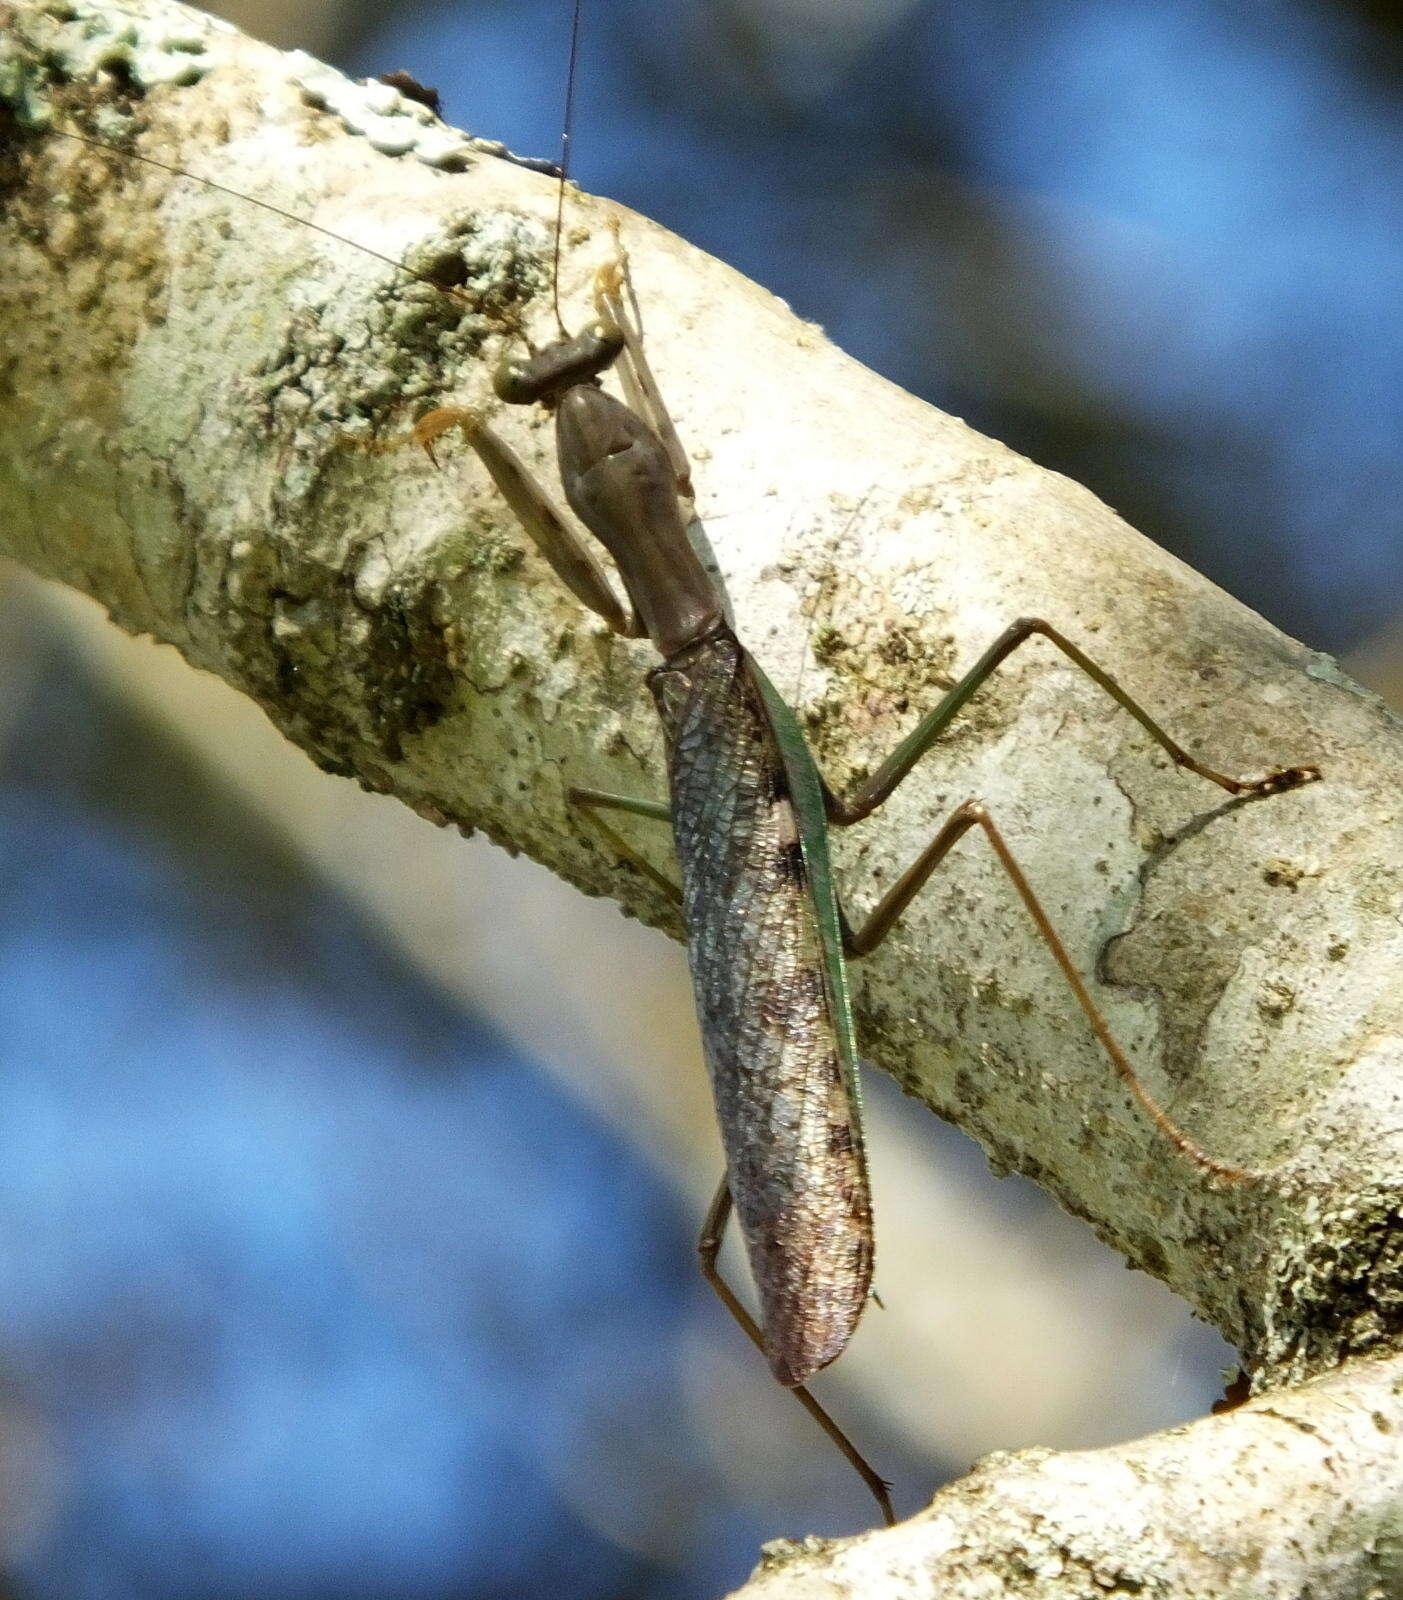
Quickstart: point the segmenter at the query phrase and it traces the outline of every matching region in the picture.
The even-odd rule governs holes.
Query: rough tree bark
[[[845,787],[1015,615],[1042,614],[1070,632],[1215,766],[1238,772],[1314,761],[1324,782],[1245,805],[1172,770],[1133,724],[1040,643],[1019,653],[877,820],[839,843],[839,866],[862,900],[902,868],[967,793],[986,796],[1134,1054],[1176,1115],[1210,1150],[1273,1175],[1253,1187],[1216,1187],[1172,1154],[1117,1084],[997,869],[972,839],[854,979],[865,1048],[915,1095],[980,1138],[996,1164],[1034,1175],[1134,1264],[1163,1277],[1240,1347],[1258,1390],[1315,1380],[1227,1416],[1111,1452],[991,1461],[904,1528],[770,1562],[755,1583],[765,1594],[1366,1596],[1403,1593],[1403,1244],[1403,1006],[1395,976],[1403,943],[1402,727],[1372,696],[1128,529],[1091,495],[912,399],[850,361],[770,296],[643,219],[583,195],[571,201],[561,292],[568,320],[588,316],[588,282],[621,218],[663,387],[694,456],[702,501],[747,641],[799,701],[829,773]],[[452,132],[388,87],[353,85],[303,55],[283,56],[165,1],[0,0],[0,147],[4,256],[0,287],[0,547],[38,572],[95,595],[125,629],[153,634],[245,691],[319,764],[401,798],[434,821],[479,829],[675,934],[668,905],[571,822],[562,799],[570,783],[657,794],[663,781],[641,646],[612,639],[559,590],[468,456],[445,466],[357,449],[353,441],[401,431],[415,404],[485,398],[488,366],[520,323],[546,334],[553,185],[497,150]],[[66,127],[196,173],[366,244],[458,289],[466,306],[362,253],[216,190],[58,136]],[[502,426],[548,476],[549,425],[523,413]]]

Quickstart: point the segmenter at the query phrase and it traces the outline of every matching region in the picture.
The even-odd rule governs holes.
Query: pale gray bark
[[[774,1542],[742,1595],[748,1600],[1100,1600],[1109,1595],[1150,1600],[1395,1600],[1403,1591],[1403,1454],[1398,1426],[1403,1359],[1362,1361],[1305,1387],[1266,1395],[1235,1412],[1116,1448],[1090,1452],[997,1454],[979,1462],[968,1476],[937,1494],[929,1508],[897,1527],[842,1541]]]
[[[1078,639],[1202,756],[1232,772],[1314,761],[1324,782],[1245,806],[1170,768],[1134,724],[1039,642],[1017,656],[880,816],[837,847],[860,904],[912,859],[947,810],[971,792],[985,795],[1136,1059],[1175,1114],[1215,1154],[1274,1174],[1248,1189],[1210,1185],[1154,1135],[1115,1079],[988,853],[972,838],[915,904],[895,938],[853,972],[864,1048],[924,1101],[980,1137],[996,1162],[1034,1175],[1134,1263],[1163,1277],[1241,1346],[1261,1385],[1308,1378],[1355,1354],[1396,1350],[1403,1328],[1399,1204],[1403,1151],[1403,1025],[1396,974],[1403,945],[1400,723],[1346,678],[1136,535],[1090,495],[906,396],[843,356],[771,297],[645,220],[586,196],[572,200],[561,296],[572,326],[587,318],[590,275],[613,250],[605,222],[621,216],[660,378],[696,464],[700,504],[729,580],[743,636],[809,719],[826,768],[842,787],[874,761],[1013,616],[1043,614]],[[386,89],[351,86],[304,56],[281,56],[174,4],[10,3],[0,5],[5,269],[0,281],[0,546],[37,571],[95,595],[129,631],[152,633],[245,691],[321,765],[398,796],[433,820],[478,828],[660,926],[672,915],[651,887],[580,831],[563,804],[569,783],[656,794],[663,784],[641,646],[611,639],[554,583],[466,452],[435,473],[418,453],[370,454],[352,441],[401,431],[416,404],[485,399],[488,367],[521,319],[546,338],[553,184],[443,128]],[[74,127],[226,184],[460,285],[467,307],[359,252],[223,194],[56,136]],[[548,476],[549,424],[522,412],[501,426]],[[666,863],[666,844],[640,826],[638,843]],[[1161,1537],[1193,1539],[1170,1515]]]

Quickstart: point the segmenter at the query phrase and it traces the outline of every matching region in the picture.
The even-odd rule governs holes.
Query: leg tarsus
[[[439,465],[433,446],[436,441],[455,428],[460,430],[469,443],[473,442],[484,426],[483,413],[475,408],[461,407],[441,407],[428,412],[417,421],[409,433],[397,439],[386,441],[385,448],[393,449],[408,444],[417,444],[423,448],[435,466]]]
[[[671,811],[666,802],[627,796],[581,786],[573,786],[566,792],[569,803],[584,809],[616,810],[658,821],[671,823]]]
[[[698,1242],[698,1255],[702,1274],[747,1337],[762,1355],[766,1354],[764,1337],[758,1325],[722,1277],[717,1262],[732,1207],[728,1181],[723,1177],[706,1215]],[[805,1386],[799,1385],[789,1390],[834,1444],[858,1474],[875,1499],[887,1526],[896,1524],[889,1493],[890,1485],[878,1475],[839,1426]]]
[[[441,466],[434,450],[435,442],[454,428],[461,429],[470,442],[484,425],[483,414],[475,408],[461,407],[441,407],[426,413],[407,432],[388,438],[368,438],[348,433],[341,436],[345,442],[370,453],[388,453],[414,444],[422,447],[435,467]]]

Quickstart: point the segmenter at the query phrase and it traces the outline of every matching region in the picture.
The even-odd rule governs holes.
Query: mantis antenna
[[[583,0],[573,0],[571,28],[562,129],[560,169],[552,269],[552,296],[555,318],[563,336],[569,337],[561,313],[559,297],[559,274],[564,215],[573,131],[577,67]]]

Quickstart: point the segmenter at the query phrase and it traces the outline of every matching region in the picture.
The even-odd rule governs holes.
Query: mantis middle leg
[[[829,791],[826,797],[830,821],[839,826],[852,825],[879,807],[893,792],[995,670],[1021,645],[1037,634],[1047,639],[1130,715],[1163,748],[1177,766],[1194,773],[1235,796],[1263,797],[1318,779],[1319,771],[1306,765],[1278,768],[1253,778],[1237,778],[1216,771],[1187,751],[1108,673],[1056,628],[1039,617],[1018,619],[1000,635],[962,679],[924,717],[853,796],[842,798]]]
[[[671,813],[666,803],[580,787],[572,787],[567,794],[568,802],[581,811],[585,819],[606,841],[614,851],[657,886],[674,905],[681,905],[682,896],[680,888],[649,862],[597,813],[604,810],[612,810],[666,823],[671,822]]]

